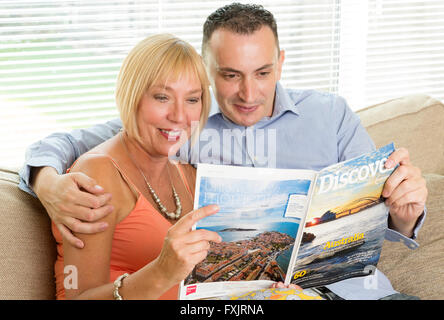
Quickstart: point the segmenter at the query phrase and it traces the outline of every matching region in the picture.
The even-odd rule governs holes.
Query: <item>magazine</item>
[[[387,158],[395,150],[392,143],[373,152],[327,167],[320,171],[288,169],[258,168],[205,164],[198,164],[196,182],[194,209],[211,204],[217,204],[220,209],[218,213],[200,220],[193,228],[216,231],[222,238],[222,243],[212,243],[206,258],[198,264],[180,286],[180,299],[203,299],[269,288],[275,282],[293,283],[305,288],[321,286],[348,278],[369,275],[374,271],[379,258],[387,225],[388,209],[381,194],[385,182],[395,168],[386,169],[384,165]]]

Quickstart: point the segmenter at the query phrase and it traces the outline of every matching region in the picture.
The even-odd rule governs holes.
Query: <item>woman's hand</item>
[[[163,247],[155,262],[160,273],[172,286],[178,283],[187,277],[194,267],[206,257],[210,246],[210,241],[218,243],[222,241],[221,237],[215,232],[203,229],[195,230],[191,230],[194,224],[203,218],[216,213],[220,209],[215,205],[209,205],[191,212],[184,216],[173,226],[169,229],[164,241]]]

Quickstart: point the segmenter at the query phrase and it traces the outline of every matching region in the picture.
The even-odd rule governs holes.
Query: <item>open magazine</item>
[[[387,225],[388,210],[381,195],[384,183],[394,169],[386,169],[383,164],[394,149],[393,143],[372,152],[328,167],[318,172],[310,170],[259,168],[204,164],[198,164],[197,173],[194,209],[211,204],[217,204],[220,208],[219,212],[198,222],[194,227],[216,231],[223,238],[220,244],[213,243],[205,260],[198,264],[180,286],[180,299],[202,299],[268,288],[275,282],[293,283],[305,288],[320,286],[339,281],[347,278],[372,274],[378,261]]]

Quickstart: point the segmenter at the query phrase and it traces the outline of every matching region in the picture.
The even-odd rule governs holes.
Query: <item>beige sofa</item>
[[[408,249],[401,243],[385,242],[378,267],[391,279],[394,288],[404,293],[418,296],[423,299],[444,299],[444,105],[438,101],[426,96],[418,95],[397,99],[362,110],[358,114],[378,147],[394,140],[396,146],[408,148],[413,163],[421,168],[427,180],[429,195],[427,203],[428,215],[417,240],[421,246],[415,250]],[[56,255],[55,245],[50,230],[50,222],[40,202],[17,188],[18,176],[16,172],[0,169],[0,299],[54,299],[55,291],[53,272],[53,265]]]

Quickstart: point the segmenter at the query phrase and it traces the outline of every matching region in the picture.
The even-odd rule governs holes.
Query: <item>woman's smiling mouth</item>
[[[180,137],[183,130],[165,129],[159,129],[160,133],[169,141],[178,141]]]

